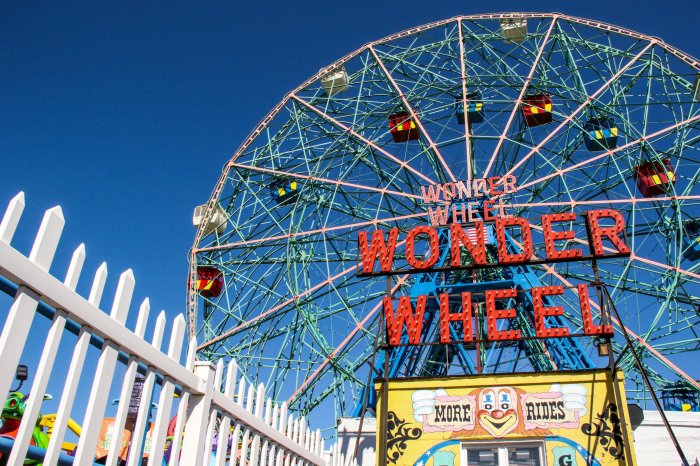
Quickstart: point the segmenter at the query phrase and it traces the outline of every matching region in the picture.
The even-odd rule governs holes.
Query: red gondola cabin
[[[547,94],[539,94],[524,97],[523,102],[522,111],[525,118],[525,122],[528,127],[532,127],[549,123],[552,121],[552,107],[553,107],[551,95]]]
[[[669,159],[665,158],[661,162],[657,161],[652,161],[644,162],[636,166],[633,170],[634,176],[638,189],[644,197],[651,197],[665,193],[667,188],[668,184],[675,184],[676,178],[674,171]]]
[[[407,112],[399,112],[389,116],[389,125],[394,142],[405,142],[418,139],[420,134],[415,122],[409,115]]]
[[[223,288],[224,280],[222,273],[218,268],[210,266],[201,266],[197,268],[197,290],[200,295],[206,298],[214,298],[220,295]]]

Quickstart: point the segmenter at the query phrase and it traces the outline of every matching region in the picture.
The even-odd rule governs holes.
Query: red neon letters
[[[400,340],[403,327],[406,326],[408,333],[408,340],[410,344],[416,345],[420,343],[420,338],[422,329],[427,298],[424,294],[417,298],[416,310],[415,315],[412,309],[412,305],[409,296],[402,296],[399,300],[398,311],[394,315],[393,305],[390,297],[384,296],[383,301],[389,344],[393,346],[400,344]]]
[[[394,252],[398,235],[398,228],[392,228],[389,233],[389,247],[385,243],[383,230],[375,230],[372,235],[371,245],[368,249],[367,238],[367,233],[361,230],[358,234],[359,245],[362,261],[363,271],[370,274],[373,270],[375,261],[378,255],[382,272],[387,272],[391,270],[393,261]]]
[[[469,236],[461,224],[452,222],[449,227],[450,266],[455,267],[462,267],[462,253],[466,250],[473,260],[471,266],[506,265],[518,263],[525,264],[535,261],[533,243],[533,228],[524,217],[498,217],[493,223],[498,245],[498,262],[494,264],[487,263],[486,246],[483,235],[485,224],[481,219],[474,222],[474,229],[477,233],[473,238]],[[404,241],[397,243],[399,232],[397,228],[390,229],[387,243],[383,230],[375,230],[369,243],[367,232],[361,231],[357,234],[361,261],[361,274],[385,275],[394,272],[394,258],[397,246],[405,242],[405,258],[409,269],[400,268],[400,272],[413,273],[432,268],[437,262],[439,255],[439,235],[435,228],[423,224],[409,230]],[[591,234],[589,248],[591,255],[597,258],[630,254],[630,249],[621,237],[625,228],[624,219],[620,213],[612,209],[604,209],[585,212]],[[573,212],[542,215],[542,232],[546,259],[538,259],[539,263],[572,260],[583,257],[583,251],[579,248],[557,249],[557,241],[576,241],[574,230],[554,229],[556,223],[574,222],[577,217]],[[427,242],[427,253],[421,255],[417,242]],[[613,248],[604,248],[603,238],[612,244]],[[601,221],[613,222],[613,226],[601,226]],[[379,271],[375,271],[375,265],[378,259],[380,264]],[[582,238],[578,242],[588,242]]]
[[[513,289],[508,289],[504,290],[487,290],[485,293],[487,325],[487,331],[488,339],[492,341],[517,340],[521,338],[521,334],[520,330],[498,330],[498,320],[503,319],[512,319],[516,317],[516,311],[514,308],[500,309],[496,309],[496,299],[502,299],[513,298],[517,296],[517,290]]]
[[[568,336],[570,333],[568,328],[550,328],[546,326],[544,318],[548,316],[560,316],[564,315],[564,310],[562,306],[545,307],[543,304],[543,296],[549,296],[560,295],[564,294],[564,290],[563,286],[548,286],[544,287],[536,287],[532,289],[532,298],[534,310],[534,317],[536,336],[540,338],[544,338]]]
[[[401,296],[398,300],[398,307],[395,311],[391,297],[383,297],[383,303],[389,346],[404,344],[416,345],[420,344],[428,295],[421,295],[415,298],[415,309],[411,297]],[[518,317],[516,307],[502,308],[509,300],[517,298],[519,292],[515,289],[486,290],[482,302],[485,303],[486,339],[490,341],[522,340],[521,332],[505,322]],[[450,296],[445,293],[438,295],[439,307],[440,343],[446,344],[454,341],[451,322],[461,322],[461,335],[455,335],[465,343],[477,341],[474,319],[478,317],[478,307],[473,301],[472,293],[464,292],[460,294],[461,302],[457,310],[451,309]],[[558,338],[570,336],[570,329],[563,327],[548,327],[545,322],[545,317],[565,315],[562,306],[544,306],[543,299],[548,296],[554,297],[564,295],[564,286],[543,286],[533,288],[522,293],[531,293],[534,310],[535,338]],[[584,334],[590,336],[610,336],[614,333],[611,323],[594,325],[587,285],[579,284],[575,291],[578,295]],[[400,341],[405,326],[407,339]],[[531,316],[523,316],[529,320]]]
[[[472,328],[472,308],[471,293],[464,292],[461,294],[462,302],[462,311],[451,313],[449,307],[449,295],[444,293],[439,296],[440,304],[440,339],[441,343],[450,343],[451,339],[449,322],[456,321],[461,321],[463,325],[463,342],[474,342],[474,336]]]
[[[566,240],[570,240],[574,239],[575,235],[574,231],[570,230],[562,231],[555,231],[551,228],[553,223],[564,222],[572,222],[577,218],[575,213],[570,212],[566,213],[549,214],[541,216],[545,245],[545,250],[547,259],[554,260],[564,258],[574,258],[582,256],[582,250],[578,248],[566,250],[557,250],[553,241]]]
[[[592,248],[596,256],[603,256],[605,253],[602,242],[602,238],[606,237],[620,253],[629,253],[630,249],[621,239],[619,235],[625,228],[624,220],[620,212],[612,209],[604,209],[602,210],[590,211],[586,213],[588,218],[589,226],[591,231],[593,246]],[[611,218],[615,222],[614,226],[608,227],[601,227],[598,220],[602,218]]]
[[[517,262],[523,262],[528,260],[532,257],[533,251],[532,238],[529,223],[524,218],[518,217],[504,217],[496,219],[496,228],[498,247],[498,257],[500,263],[507,264]],[[506,237],[506,230],[512,227],[519,227],[522,235],[522,253],[510,253],[507,248],[508,244]]]

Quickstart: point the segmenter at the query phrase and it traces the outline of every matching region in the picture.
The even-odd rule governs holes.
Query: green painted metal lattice
[[[213,265],[224,272],[224,292],[216,298],[202,298],[192,285],[189,296],[191,334],[196,334],[203,357],[234,356],[249,378],[266,383],[274,398],[303,413],[323,408],[325,415],[347,415],[354,407],[367,378],[386,281],[356,278],[357,231],[396,227],[404,231],[428,221],[419,186],[475,177],[512,174],[518,177],[518,190],[507,198],[516,215],[534,218],[543,214],[611,207],[624,213],[632,258],[600,263],[601,278],[606,282],[653,380],[660,387],[673,380],[687,380],[697,388],[700,321],[700,262],[685,258],[694,238],[686,225],[700,215],[700,130],[700,106],[695,85],[700,63],[658,39],[594,21],[555,14],[512,14],[459,17],[415,28],[371,43],[343,58],[289,93],[265,118],[226,165],[208,203],[205,218],[212,218],[217,202],[229,216],[224,233],[200,226],[192,251],[191,283],[195,282],[197,265]],[[654,197],[643,197],[635,181],[635,166],[669,159],[676,182],[664,182]],[[587,263],[532,267],[543,284],[575,284],[591,280]],[[527,127],[519,102],[535,93],[552,95],[552,123]],[[485,370],[527,370],[528,356],[546,358],[542,344],[508,349]],[[585,142],[586,124],[595,118],[615,122],[617,144],[591,151]],[[415,118],[420,136],[416,141],[394,142],[388,123],[389,115],[404,111]],[[483,122],[463,125],[456,122],[455,103],[476,92],[483,103]],[[628,397],[644,402],[648,398],[629,352],[620,361],[628,376]],[[527,34],[504,40],[502,18],[526,19]],[[398,294],[406,294],[417,278],[397,277],[391,284]],[[541,231],[534,230],[535,255],[544,256]],[[324,89],[321,79],[335,72],[334,88]],[[619,354],[623,340],[618,335],[613,345]],[[343,83],[341,65],[348,73],[347,89]],[[278,203],[279,185],[287,197]],[[596,358],[592,341],[585,349]],[[579,225],[576,237],[586,238]],[[570,325],[581,325],[571,314]],[[573,309],[575,296],[567,295]]]

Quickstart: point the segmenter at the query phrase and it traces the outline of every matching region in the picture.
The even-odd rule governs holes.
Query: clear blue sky
[[[4,206],[20,189],[26,191],[28,208],[16,244],[26,252],[44,210],[60,203],[67,219],[66,233],[54,268],[63,274],[73,248],[85,241],[89,257],[79,289],[87,291],[99,262],[107,260],[111,274],[104,301],[111,301],[119,272],[132,267],[138,280],[132,318],[141,299],[150,295],[153,313],[164,307],[171,316],[184,310],[188,250],[196,233],[190,222],[193,207],[207,200],[224,164],[256,123],[288,92],[319,69],[368,42],[406,28],[461,14],[509,11],[554,11],[601,20],[659,37],[694,56],[700,56],[700,43],[696,29],[697,1],[433,1],[374,1],[162,2],[5,2],[0,15],[0,150],[0,203]]]
[[[694,56],[700,55],[700,40],[695,29],[695,1],[613,1],[550,1],[522,2],[497,0],[486,2],[448,1],[252,2],[7,2],[0,16],[0,156],[3,162],[0,174],[0,201],[3,205],[20,189],[27,193],[28,214],[22,232],[30,233],[40,221],[40,211],[60,203],[68,220],[63,253],[56,266],[65,264],[73,247],[84,240],[89,255],[85,270],[91,272],[105,259],[114,278],[123,269],[133,267],[137,280],[136,297],[150,296],[155,309],[165,308],[171,315],[184,309],[187,252],[195,234],[191,221],[192,207],[207,200],[224,163],[258,121],[288,92],[320,68],[370,41],[409,27],[460,14],[507,11],[555,11],[597,19],[659,37]]]

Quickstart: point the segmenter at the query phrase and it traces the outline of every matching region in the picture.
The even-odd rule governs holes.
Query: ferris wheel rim
[[[234,161],[245,151],[260,132],[294,96],[298,92],[321,78],[329,69],[333,69],[343,65],[350,60],[375,45],[382,44],[403,37],[412,35],[453,22],[460,24],[465,20],[501,19],[510,18],[543,18],[562,19],[589,26],[605,29],[615,33],[648,41],[667,50],[700,72],[700,61],[694,57],[683,52],[659,38],[643,34],[633,30],[594,20],[560,13],[544,13],[504,12],[472,15],[460,15],[407,29],[368,43],[344,56],[327,66],[321,69],[283,97],[279,104],[271,109],[246,137],[244,141],[224,165],[222,169],[222,175],[217,184],[217,188],[225,182],[225,175],[230,163]],[[190,254],[195,254],[204,229],[198,229]],[[205,215],[210,214],[217,189],[215,189],[208,201]]]
[[[318,80],[326,70],[342,65],[362,53],[368,51],[376,56],[374,46],[388,42],[397,38],[404,37],[449,24],[456,21],[461,30],[462,21],[467,20],[495,19],[519,17],[530,18],[552,18],[552,27],[557,19],[564,19],[580,23],[588,26],[592,26],[588,20],[555,13],[543,14],[535,13],[510,13],[503,14],[460,16],[409,29],[369,43],[321,70],[294,90],[286,95],[280,103],[272,110],[266,116],[253,131],[225,165],[219,184],[225,183],[227,170],[236,166],[236,161],[241,154],[245,151],[258,135],[260,130],[266,126],[287,104],[290,99],[295,99],[301,102],[302,100],[296,95],[299,91]],[[624,35],[628,35],[637,39],[649,41],[649,44],[636,56],[640,56],[650,47],[656,45],[672,52],[677,49],[675,49],[664,42],[656,38],[639,34],[634,32],[613,26],[611,26],[611,31]],[[206,248],[198,249],[197,246],[201,239],[201,233],[203,233],[203,227],[199,227],[191,253],[192,259],[194,259],[197,253],[209,250],[212,248]],[[625,149],[625,145],[596,155],[593,157],[604,157]],[[677,123],[673,126],[678,127],[695,121],[700,118],[700,114],[690,119]],[[218,198],[216,189],[207,204],[211,207]],[[691,58],[692,66],[696,69],[700,69],[698,62]],[[580,201],[571,200],[572,206],[585,204]],[[641,199],[631,198],[625,201],[642,202],[647,202]],[[674,196],[670,196],[666,199],[679,199],[684,196],[676,196],[674,192]],[[689,57],[681,53],[682,56],[675,55],[687,63],[689,63],[681,57]],[[655,201],[664,200],[665,198],[656,198],[650,200]],[[673,127],[668,127],[662,131],[669,131]],[[559,127],[563,127],[567,121],[561,123]],[[539,181],[537,180],[532,180],[531,185]],[[645,139],[653,137],[653,135],[639,139]],[[604,24],[596,22],[594,26]],[[525,90],[525,85],[522,90],[521,97]],[[196,265],[196,260],[192,260],[192,264]],[[695,279],[699,277],[700,275],[694,274]],[[573,171],[574,167],[568,167],[568,169]],[[552,178],[558,174],[551,174]],[[653,265],[665,265],[656,263]],[[333,353],[339,350],[337,347]],[[692,272],[682,271],[691,274]],[[534,154],[535,149],[531,150]],[[373,221],[376,225],[377,220]],[[514,106],[514,115],[516,106]],[[620,200],[621,203],[626,200]],[[515,170],[517,166],[512,169]]]

